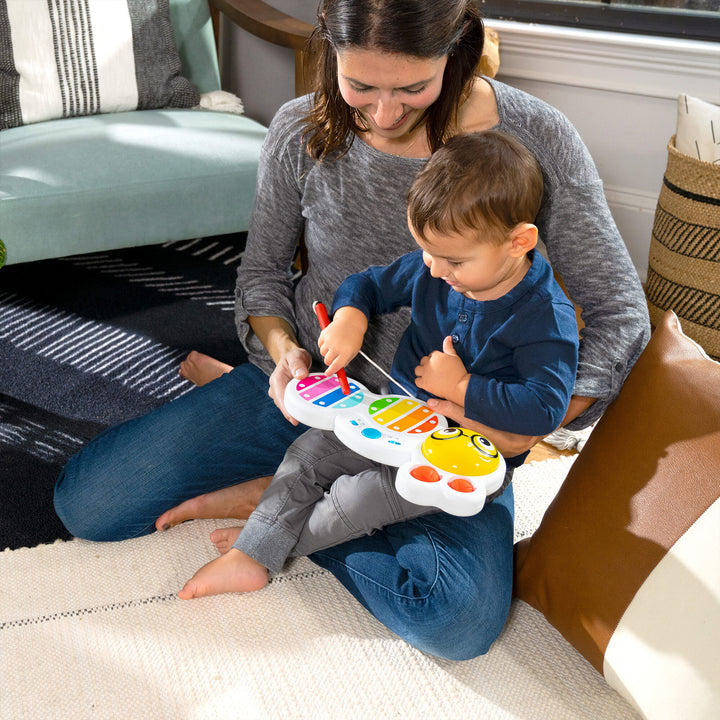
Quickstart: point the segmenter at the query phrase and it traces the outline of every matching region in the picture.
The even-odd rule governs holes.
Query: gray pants
[[[436,512],[438,508],[416,505],[402,498],[395,489],[396,467],[383,465],[363,457],[350,450],[330,431],[310,429],[297,439],[289,448],[270,485],[233,546],[250,556],[273,572],[279,571],[289,556],[303,556],[373,532],[390,524]]]

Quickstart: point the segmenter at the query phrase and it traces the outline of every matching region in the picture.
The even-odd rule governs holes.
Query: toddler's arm
[[[343,306],[336,310],[331,323],[320,333],[318,344],[325,363],[328,367],[325,374],[330,375],[334,374],[347,365],[358,353],[362,347],[364,336],[368,326],[368,320],[365,314],[360,310],[351,306]]]
[[[424,358],[415,370],[417,386],[443,400],[450,401],[467,418],[500,431],[529,436],[544,436],[556,429],[561,423],[567,411],[574,382],[577,365],[577,334],[568,329],[568,333],[558,333],[556,338],[531,340],[527,330],[524,345],[518,344],[513,351],[514,377],[497,377],[475,373],[471,362],[468,372],[460,358],[456,356],[451,339],[445,338],[442,352],[437,351]]]

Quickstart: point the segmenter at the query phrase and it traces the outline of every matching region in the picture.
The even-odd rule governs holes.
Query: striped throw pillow
[[[699,345],[683,334],[676,314],[667,311],[617,397],[597,424],[534,535],[516,545],[516,595],[539,610],[619,692],[649,720],[706,720],[717,717],[720,706],[720,364],[711,360]]]
[[[199,103],[199,92],[181,73],[181,64],[170,19],[169,0],[0,0],[0,130],[50,119],[164,107],[191,107]]]

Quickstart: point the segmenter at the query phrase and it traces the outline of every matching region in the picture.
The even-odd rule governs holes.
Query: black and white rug
[[[241,259],[245,235],[194,240],[10,266],[0,269],[0,549],[35,545],[69,537],[52,509],[52,488],[63,463],[88,440],[109,425],[142,414],[190,390],[192,385],[178,376],[178,364],[190,349],[198,349],[234,365],[246,359],[234,328],[234,290],[236,271]]]

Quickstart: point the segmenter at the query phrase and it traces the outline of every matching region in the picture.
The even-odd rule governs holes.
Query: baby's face
[[[516,282],[515,277],[518,270],[518,259],[512,252],[512,243],[509,237],[501,243],[476,237],[477,233],[469,232],[438,235],[430,230],[426,230],[424,239],[419,237],[410,224],[410,230],[419,246],[423,251],[423,259],[432,276],[444,280],[453,290],[476,300],[491,300],[503,296]]]

